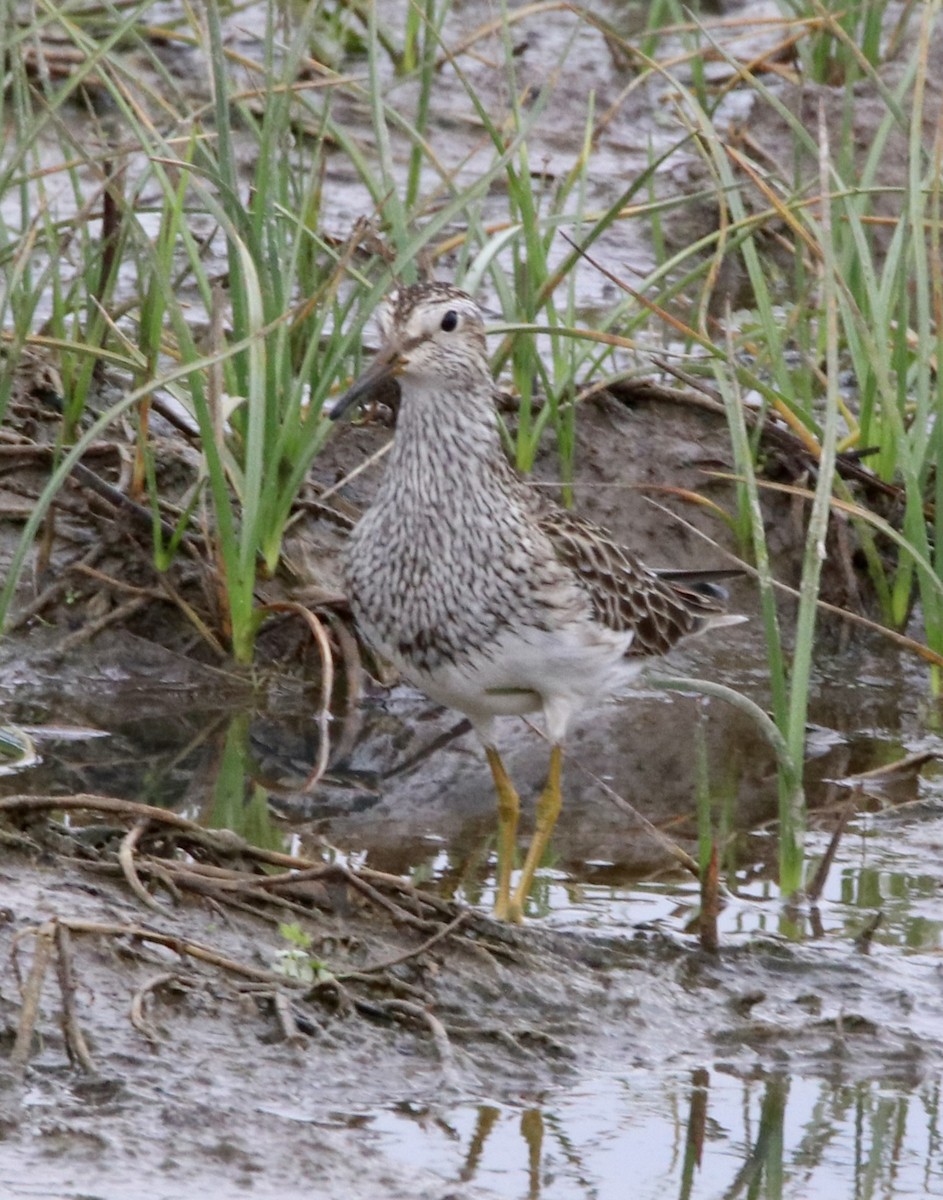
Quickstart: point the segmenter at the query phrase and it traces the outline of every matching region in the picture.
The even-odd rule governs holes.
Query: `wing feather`
[[[549,540],[559,561],[573,572],[579,584],[588,593],[595,619],[614,631],[635,633],[628,657],[650,657],[664,655],[681,639],[701,631],[724,616],[724,607],[715,597],[660,577],[629,552],[615,544],[602,528],[563,509],[548,506],[539,515],[540,527]]]

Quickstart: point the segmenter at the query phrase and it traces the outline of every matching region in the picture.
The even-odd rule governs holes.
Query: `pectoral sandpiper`
[[[648,569],[600,528],[553,504],[516,474],[502,450],[481,312],[469,295],[443,283],[425,283],[394,290],[378,315],[384,344],[365,372],[333,406],[334,419],[394,377],[402,390],[394,441],[376,499],[353,531],[346,554],[347,585],[356,622],[369,644],[435,701],[466,713],[483,744],[497,793],[499,825],[495,915],[518,922],[561,807],[562,746],[571,717],[608,696],[623,691],[648,660],[666,654],[680,639],[742,618],[726,615],[718,598]],[[510,893],[520,801],[494,743],[495,717],[542,712],[551,749],[548,780],[536,806],[536,827],[515,891]]]

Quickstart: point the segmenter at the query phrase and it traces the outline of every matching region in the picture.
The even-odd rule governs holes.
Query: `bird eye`
[[[449,309],[443,316],[441,322],[441,329],[446,332],[450,332],[455,330],[458,324],[459,319],[456,311]]]

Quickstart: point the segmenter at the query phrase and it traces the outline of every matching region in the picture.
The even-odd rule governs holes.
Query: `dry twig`
[[[79,1025],[75,1004],[75,992],[72,965],[71,939],[68,927],[58,920],[55,923],[55,942],[57,954],[57,969],[62,1001],[62,1023],[66,1046],[70,1062],[74,1067],[77,1063],[87,1074],[95,1074],[95,1068],[86,1042]]]
[[[145,818],[136,822],[122,840],[118,855],[118,860],[125,878],[135,895],[148,907],[157,911],[162,911],[163,906],[152,896],[142,884],[135,867],[134,860],[134,851],[137,844],[149,826],[149,820]]]
[[[384,1002],[381,1007],[385,1012],[398,1016],[403,1016],[426,1025],[430,1031],[439,1060],[444,1069],[450,1070],[455,1064],[451,1045],[445,1028],[436,1016],[426,1008],[412,1002],[398,999],[392,999]]]
[[[33,1035],[38,1015],[42,987],[54,947],[55,921],[47,921],[32,931],[35,937],[35,949],[30,972],[23,990],[23,999],[16,1037],[10,1060],[10,1066],[15,1078],[22,1079],[31,1052]]]
[[[130,1019],[133,1027],[155,1048],[160,1044],[161,1040],[155,1028],[147,1016],[147,1002],[152,993],[160,988],[171,985],[182,987],[187,986],[187,981],[176,972],[162,972],[145,983],[133,995],[130,1010]]]

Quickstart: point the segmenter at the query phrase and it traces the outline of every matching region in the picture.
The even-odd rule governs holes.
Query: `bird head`
[[[364,400],[394,379],[404,384],[432,388],[454,382],[477,383],[483,375],[490,380],[481,310],[467,293],[444,283],[424,283],[398,288],[387,297],[377,316],[383,343],[369,366],[335,402],[329,415],[335,421],[356,403]]]

